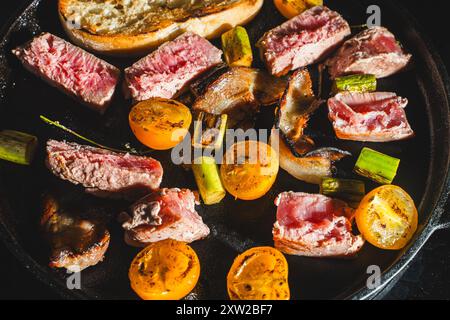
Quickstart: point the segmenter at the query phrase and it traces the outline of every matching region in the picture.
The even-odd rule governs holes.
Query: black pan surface
[[[81,142],[68,135],[39,121],[39,115],[45,115],[105,145],[122,149],[126,142],[137,148],[142,149],[129,130],[127,120],[130,104],[119,92],[112,106],[104,116],[96,115],[24,70],[11,53],[11,49],[43,31],[47,31],[66,38],[57,18],[56,1],[35,0],[15,17],[1,34],[0,43],[0,128],[20,130],[39,136],[40,150],[32,166],[22,167],[4,162],[0,162],[0,234],[8,246],[31,272],[68,298],[137,299],[130,288],[127,276],[129,264],[138,250],[124,245],[122,231],[113,217],[130,204],[125,202],[99,200],[86,195],[82,189],[58,180],[44,167],[44,145],[48,138]],[[407,50],[414,55],[414,68],[380,82],[380,90],[394,91],[410,100],[406,113],[417,136],[411,140],[384,144],[346,142],[335,139],[324,106],[313,118],[308,132],[322,145],[338,147],[352,152],[353,156],[338,164],[336,174],[341,177],[354,177],[351,171],[361,149],[367,146],[401,159],[400,170],[394,183],[406,189],[415,200],[420,212],[420,225],[416,236],[408,247],[400,251],[382,251],[366,244],[357,258],[348,260],[316,259],[288,256],[291,293],[292,299],[370,298],[378,291],[366,289],[367,266],[378,265],[383,272],[382,281],[383,286],[405,267],[435,230],[447,226],[443,217],[449,189],[449,125],[448,80],[444,66],[407,12],[390,1],[370,1],[379,4],[382,10],[382,24],[394,32]],[[233,260],[239,253],[253,246],[272,245],[271,229],[274,222],[276,209],[273,202],[278,193],[289,190],[317,193],[319,187],[299,182],[281,170],[276,184],[268,194],[260,200],[248,202],[236,201],[229,195],[220,205],[197,208],[212,231],[207,239],[191,244],[200,258],[202,269],[199,283],[188,299],[227,299],[226,275]],[[48,252],[37,226],[42,195],[46,190],[67,198],[81,208],[100,208],[110,219],[109,228],[112,235],[112,241],[103,263],[82,272],[82,290],[67,290],[66,285],[67,274],[61,270],[53,270],[47,267]],[[162,162],[165,174],[162,186],[195,188],[195,183],[190,173],[171,163],[170,152],[155,152],[151,155]],[[266,31],[284,21],[273,6],[272,1],[267,0],[260,14],[247,28],[253,43]],[[366,10],[369,2],[348,1],[326,1],[327,5],[341,13],[353,25],[364,24],[367,18]],[[273,120],[273,109],[266,108],[257,119],[257,127],[269,129]],[[121,68],[131,65],[136,58],[103,58]],[[376,184],[366,181],[367,190],[375,188]],[[258,59],[256,65],[262,66]]]

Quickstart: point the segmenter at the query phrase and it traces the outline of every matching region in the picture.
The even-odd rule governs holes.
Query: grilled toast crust
[[[131,17],[125,11],[112,18],[101,14],[94,18],[84,13],[75,12],[78,5],[97,2],[93,0],[58,0],[58,6],[59,16],[64,29],[72,41],[78,45],[97,53],[116,56],[131,55],[143,55],[153,50],[163,43],[171,40],[183,33],[189,31],[209,39],[215,38],[235,26],[246,24],[257,15],[263,4],[264,0],[219,0],[199,1],[207,4],[199,4],[194,8],[185,5],[173,8],[163,7],[155,7]],[[123,5],[131,0],[106,0],[105,3]],[[182,4],[183,0],[166,0],[167,3],[176,2]],[[78,18],[79,25],[74,21],[74,17]]]

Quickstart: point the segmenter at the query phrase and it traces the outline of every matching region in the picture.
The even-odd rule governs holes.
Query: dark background
[[[403,276],[383,298],[389,299],[443,299],[450,300],[450,230],[436,232]],[[34,279],[16,260],[0,242],[0,299],[58,299],[57,295],[40,282]],[[430,1],[392,0],[405,5],[417,19],[425,32],[429,36],[440,53],[448,69],[450,70],[450,37],[447,32],[448,11],[446,9],[446,1]],[[4,25],[17,9],[21,7],[25,0],[16,0],[12,1],[3,1],[0,5],[0,26]]]

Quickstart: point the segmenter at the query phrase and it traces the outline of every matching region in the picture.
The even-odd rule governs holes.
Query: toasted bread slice
[[[140,55],[148,53],[163,43],[172,39],[185,32],[190,31],[209,39],[215,38],[233,27],[247,23],[255,17],[263,5],[264,0],[106,0],[102,1],[90,0],[59,0],[58,8],[61,21],[66,32],[73,42],[91,51],[103,54],[114,55]]]

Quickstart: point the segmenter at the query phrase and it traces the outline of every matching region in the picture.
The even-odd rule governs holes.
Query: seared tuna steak
[[[285,75],[290,71],[318,62],[340,44],[351,32],[349,25],[337,12],[332,11],[326,7],[319,6],[308,10],[266,33],[260,40],[258,46],[260,47],[261,55],[271,73],[277,76]]]
[[[222,62],[222,51],[213,46],[210,42],[196,34],[187,32],[170,42],[168,42],[160,47],[155,51],[137,62],[125,70],[125,75],[127,86],[132,98],[136,101],[142,101],[153,97],[172,98],[184,88],[190,81],[194,79],[202,73]]]
[[[158,189],[162,180],[163,170],[161,165],[158,161],[148,157],[135,156],[127,154],[121,154],[98,148],[71,143],[49,140],[47,143],[47,166],[55,175],[64,180],[83,185],[89,192],[99,196],[126,197],[132,197],[141,196],[147,194],[154,189]]]
[[[404,139],[412,136],[414,133],[409,124],[404,109],[408,103],[407,99],[399,97],[394,93],[385,92],[365,93],[345,92],[347,93],[341,93],[328,100],[329,113],[329,117],[333,124],[334,129],[338,138],[348,140],[374,142],[386,142]]]
[[[51,85],[58,88],[65,93],[79,100],[86,105],[101,113],[105,112],[113,97],[120,74],[119,69],[87,52],[56,36],[49,33],[43,33],[26,44],[13,50],[13,52],[21,61],[26,69],[45,80]]]
[[[345,42],[336,55],[326,63],[329,67],[329,72],[332,79],[345,75],[356,74],[370,74],[374,75],[378,78],[384,78],[396,73],[401,70],[408,64],[411,59],[411,55],[406,53],[399,44],[394,35],[385,28],[381,27],[372,27],[362,32],[351,39]]]
[[[181,189],[163,189],[145,197],[134,204],[129,210],[130,216],[126,213],[122,214],[123,227],[126,231],[125,236],[125,241],[129,244],[135,246],[145,246],[150,243],[168,239],[172,239],[188,243],[201,239],[207,236],[211,230],[203,223],[202,219],[195,210],[195,197],[192,191],[185,189]]]
[[[304,193],[284,192],[277,197],[275,203],[278,207],[277,214],[277,221],[274,226],[273,232],[275,247],[287,254],[315,257],[330,257],[351,256],[358,252],[364,244],[364,239],[360,236],[354,236],[352,232],[351,219],[353,219],[353,210],[347,206],[344,202],[326,197],[322,195],[313,195]]]
[[[44,209],[40,224],[44,235],[50,246],[51,251],[50,262],[50,266],[56,268],[65,268],[70,271],[74,272],[78,272],[88,267],[93,266],[103,260],[104,255],[108,248],[110,240],[110,235],[103,222],[92,214],[80,214],[65,210],[60,205],[52,196],[47,195],[44,200]]]

